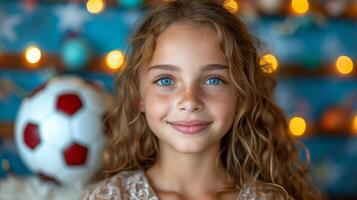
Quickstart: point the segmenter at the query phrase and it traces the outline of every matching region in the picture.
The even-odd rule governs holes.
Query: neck
[[[222,162],[219,158],[219,153],[220,149],[219,145],[208,149],[207,151],[198,153],[186,153],[178,152],[161,144],[157,160],[153,166],[146,171],[147,175],[150,180],[153,187],[158,191],[169,192],[179,194],[183,196],[190,196],[192,197],[203,196],[203,194],[213,194],[222,188],[226,188],[232,185],[229,181],[229,179]]]

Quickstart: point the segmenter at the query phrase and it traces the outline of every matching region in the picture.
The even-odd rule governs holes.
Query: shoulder
[[[244,186],[240,192],[238,200],[292,200],[293,198],[289,196],[287,192],[281,187],[273,184],[258,184],[260,185],[256,185]]]
[[[88,187],[88,189],[83,193],[82,199],[89,200],[94,200],[98,199],[102,200],[109,199],[132,199],[130,198],[139,199],[149,199],[150,195],[152,195],[149,189],[149,185],[144,175],[142,170],[136,170],[132,171],[123,171],[113,176],[98,183],[96,183]]]

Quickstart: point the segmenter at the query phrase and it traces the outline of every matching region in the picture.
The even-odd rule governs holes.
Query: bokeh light
[[[271,73],[277,70],[278,66],[278,59],[272,54],[266,54],[261,58],[259,63],[263,71],[267,73]]]
[[[292,134],[292,135],[297,136],[301,136],[305,133],[306,129],[306,124],[305,120],[301,117],[300,117],[294,116],[296,117],[291,118],[289,122],[289,129]]]
[[[86,6],[86,7],[88,11],[89,12],[93,14],[97,14],[103,11],[105,6],[105,2],[102,0],[88,0]]]
[[[234,13],[238,12],[239,8],[238,2],[235,0],[226,0],[224,3],[224,7],[232,13]]]
[[[25,57],[27,62],[33,64],[38,63],[41,58],[41,52],[39,48],[35,46],[29,46],[25,51]]]
[[[353,124],[352,129],[353,127],[353,132],[356,136],[357,134],[357,114],[356,114],[353,119]]]
[[[307,13],[309,9],[310,6],[308,0],[292,0],[291,3],[291,7],[294,13],[301,15]]]
[[[344,74],[348,74],[352,72],[353,68],[353,63],[352,59],[346,56],[339,56],[336,61],[336,67],[339,73]]]
[[[120,68],[124,62],[124,55],[121,51],[117,50],[116,50],[109,52],[106,56],[106,63],[109,68],[115,70]]]

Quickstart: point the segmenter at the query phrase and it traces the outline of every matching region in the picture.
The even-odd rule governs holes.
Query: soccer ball
[[[101,158],[101,154],[106,141],[105,128],[103,121],[112,104],[112,100],[111,96],[99,87],[75,76],[65,76],[61,77],[55,77],[37,88],[23,100],[19,109],[16,120],[15,140],[17,148],[21,157],[30,170],[39,175],[42,179],[54,181],[61,184],[84,183],[88,182],[96,171],[100,168]]]

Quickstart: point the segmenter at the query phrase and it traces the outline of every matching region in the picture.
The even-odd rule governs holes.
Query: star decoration
[[[82,29],[85,22],[89,20],[90,16],[90,15],[86,10],[81,8],[79,5],[75,4],[72,4],[68,5],[62,5],[55,9],[55,12],[59,19],[59,29],[63,31],[69,31],[80,32]]]
[[[10,41],[10,42],[14,42],[17,38],[16,32],[15,31],[15,27],[19,24],[21,20],[20,16],[16,15],[11,15],[13,16],[0,16],[0,39],[4,39]]]
[[[324,39],[321,46],[321,49],[324,54],[326,58],[332,59],[337,57],[337,55],[341,54],[343,51],[343,45],[337,35],[329,34]]]
[[[344,170],[343,169],[340,165],[332,161],[328,161],[330,160],[322,162],[315,166],[314,172],[316,180],[326,187],[332,187],[334,183],[336,183],[340,179],[342,175]]]
[[[125,20],[124,20],[127,24],[130,27],[134,27],[135,23],[140,17],[140,12],[136,10],[129,10],[124,17]]]

